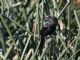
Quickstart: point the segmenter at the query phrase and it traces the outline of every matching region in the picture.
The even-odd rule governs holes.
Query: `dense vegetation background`
[[[46,42],[42,54],[39,54],[38,51],[39,46],[40,42],[40,31],[43,25],[44,19],[46,16],[50,15],[58,17],[60,13],[66,4],[68,2],[65,0],[0,0],[0,60],[80,60],[80,21],[80,7],[78,3],[75,3],[75,0],[73,4],[73,0],[71,0],[69,4],[65,10],[60,16],[59,20],[63,20],[62,29],[64,24],[64,26],[64,28],[61,32],[57,27],[56,30],[56,36],[52,35],[52,37],[48,36],[46,40]],[[63,35],[62,33],[63,31]],[[79,3],[79,0],[78,1]]]

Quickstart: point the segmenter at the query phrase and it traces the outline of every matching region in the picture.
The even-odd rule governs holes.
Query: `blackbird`
[[[48,16],[46,17],[45,17],[42,29],[40,30],[41,42],[39,47],[39,51],[42,51],[45,41],[45,38],[49,35],[55,34],[54,33],[56,29],[57,24],[58,26],[58,19],[54,16]]]

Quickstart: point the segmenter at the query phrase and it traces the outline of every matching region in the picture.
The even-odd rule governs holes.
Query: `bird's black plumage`
[[[43,26],[40,32],[41,37],[41,41],[40,45],[39,50],[42,50],[45,42],[45,38],[47,35],[51,35],[55,32],[56,28],[56,27],[58,24],[58,19],[54,16],[48,16],[46,17],[45,17]]]

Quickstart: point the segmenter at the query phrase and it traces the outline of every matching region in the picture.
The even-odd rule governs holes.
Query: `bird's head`
[[[46,17],[45,17],[43,26],[45,27],[54,25],[55,27],[58,23],[58,19],[54,16],[48,16]]]

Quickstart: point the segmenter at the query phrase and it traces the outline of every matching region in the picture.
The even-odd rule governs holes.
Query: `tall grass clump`
[[[80,28],[80,8],[79,6],[74,4],[73,0],[69,1],[61,0],[0,0],[0,60],[80,60]],[[40,30],[42,29],[45,17],[50,15],[58,17],[59,24],[61,20],[63,23],[60,28],[64,29],[61,32],[58,26],[56,28],[56,35],[47,36],[47,40],[46,38],[44,46],[42,53],[39,52],[39,48],[41,40],[40,34]]]

